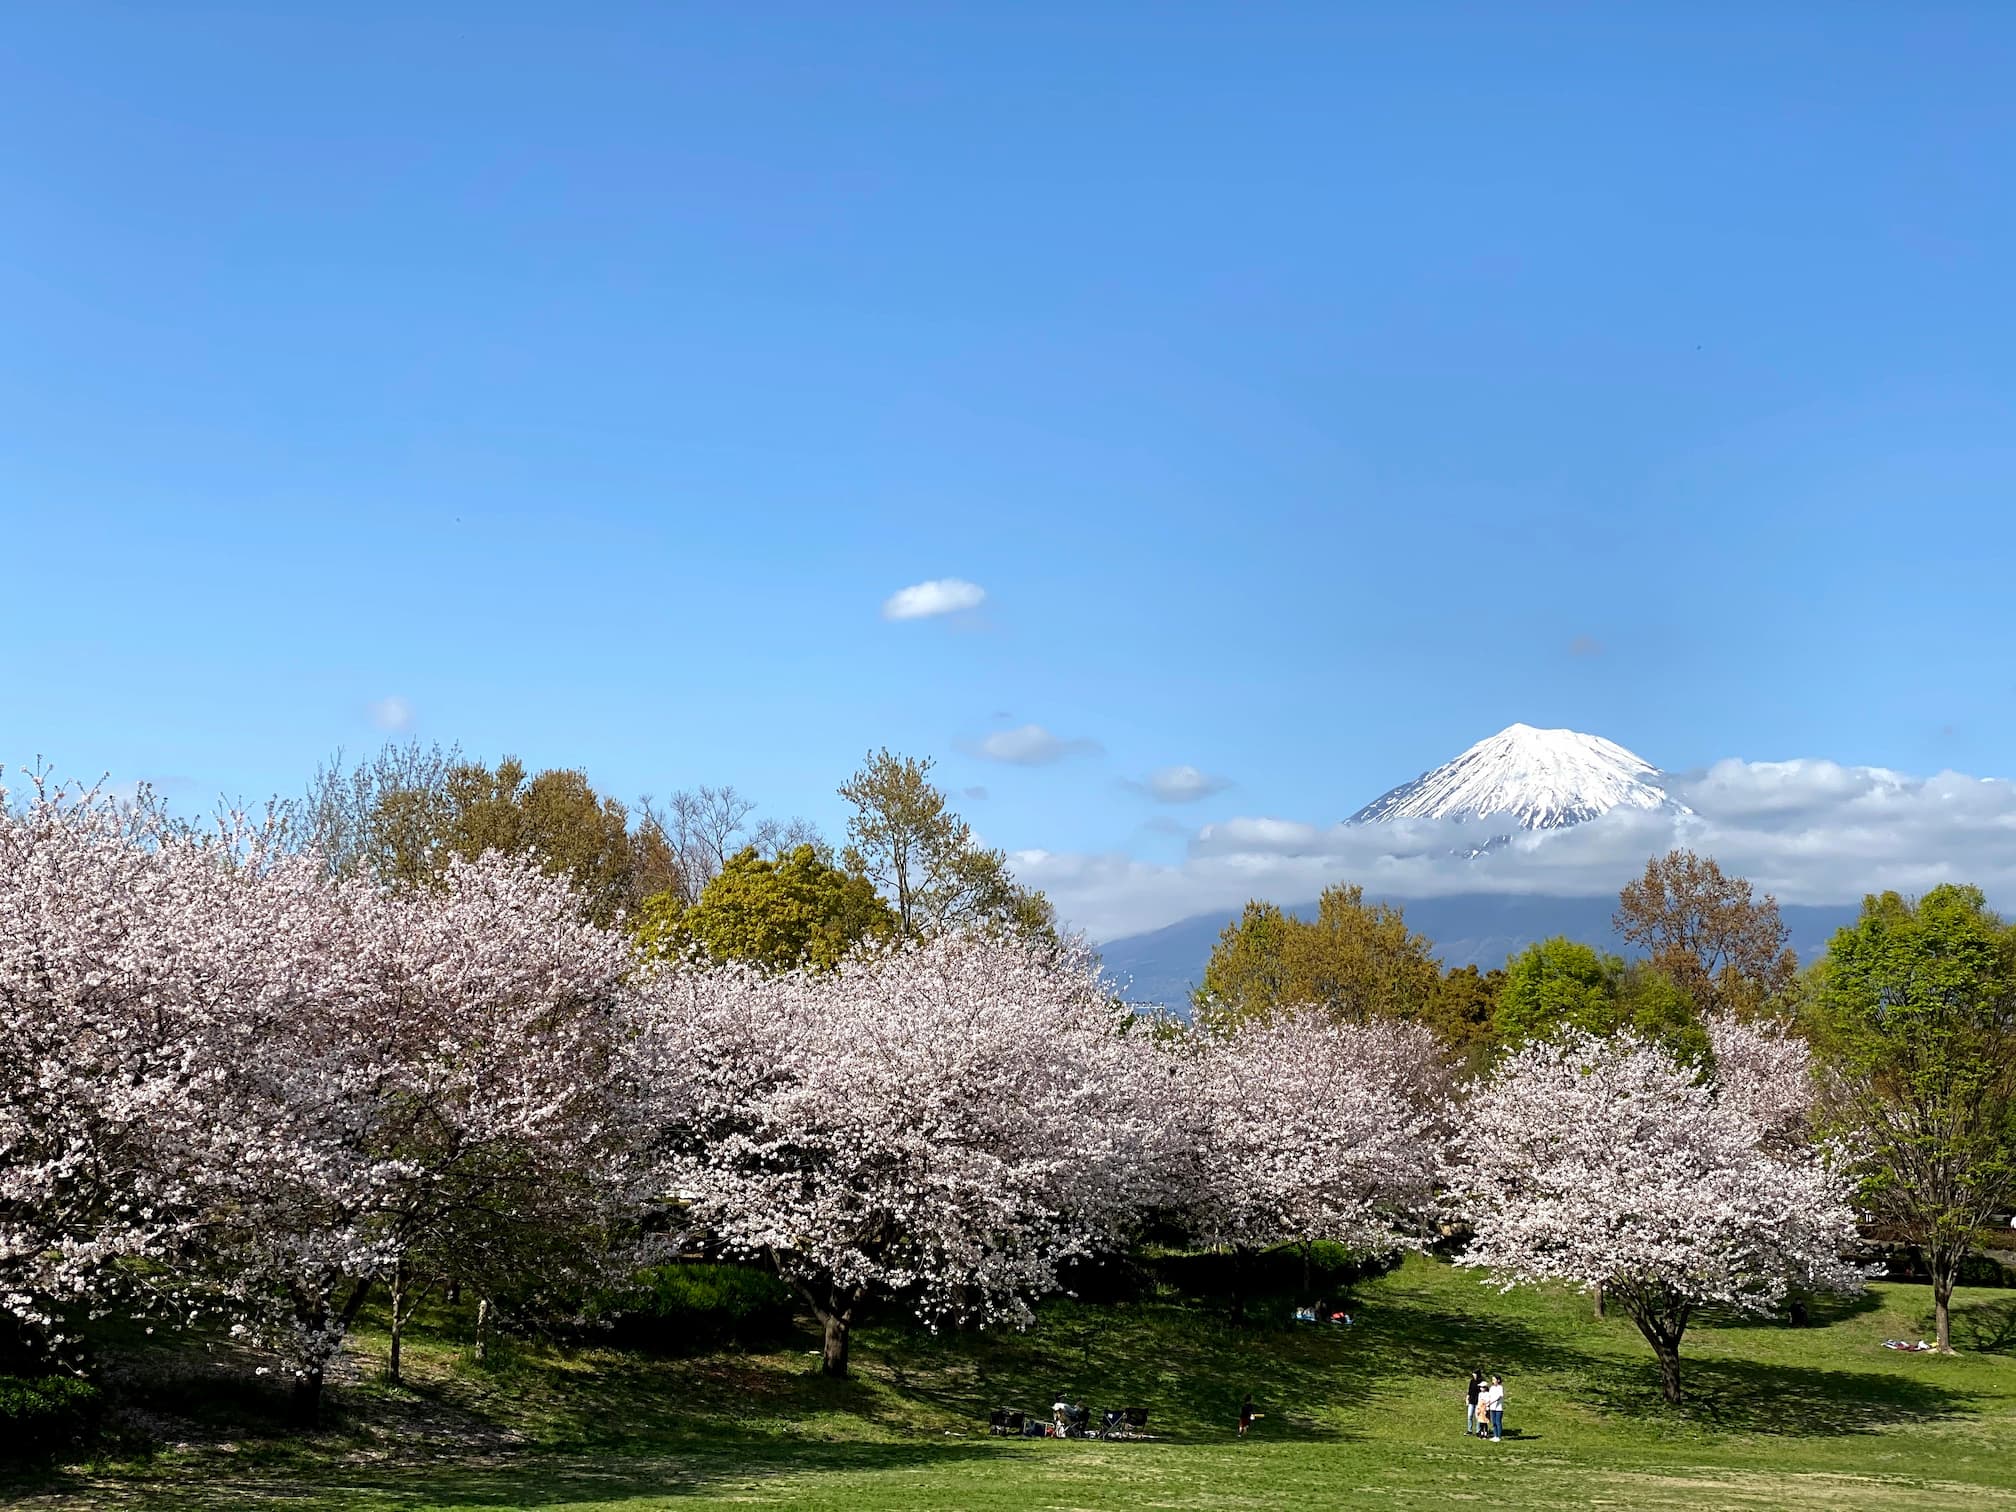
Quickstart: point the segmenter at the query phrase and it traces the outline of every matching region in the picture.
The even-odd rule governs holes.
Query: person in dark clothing
[[[1478,1403],[1485,1387],[1486,1378],[1482,1370],[1473,1370],[1467,1388],[1466,1435],[1475,1435],[1479,1430],[1478,1413]]]
[[[1263,1415],[1255,1411],[1253,1398],[1250,1392],[1245,1395],[1240,1408],[1238,1422],[1238,1435],[1242,1437],[1247,1436],[1251,1423]]]

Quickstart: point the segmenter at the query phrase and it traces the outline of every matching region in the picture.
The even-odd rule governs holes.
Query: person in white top
[[[1487,1415],[1493,1443],[1502,1441],[1503,1404],[1505,1395],[1502,1377],[1494,1375],[1479,1404]]]

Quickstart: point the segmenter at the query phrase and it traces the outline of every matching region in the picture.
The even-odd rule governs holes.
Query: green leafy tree
[[[1614,985],[1623,963],[1580,942],[1559,936],[1529,945],[1509,962],[1496,1007],[1495,1023],[1500,1038],[1508,1047],[1551,1038],[1567,1030],[1607,1034],[1615,1021]]]
[[[1264,1018],[1290,1000],[1286,954],[1289,931],[1299,924],[1275,904],[1250,899],[1238,919],[1224,927],[1192,999],[1200,1021]]]
[[[863,944],[890,940],[898,930],[896,916],[866,877],[826,863],[811,844],[803,844],[771,860],[748,848],[733,856],[703,890],[698,901],[678,915],[672,942],[678,948],[695,944],[716,959],[747,961],[772,971],[806,965],[830,970]],[[644,943],[656,944],[660,909],[654,909],[646,927],[655,931]]]
[[[1705,1031],[1691,998],[1669,977],[1646,962],[1628,965],[1619,958],[1563,936],[1531,944],[1508,964],[1495,1010],[1495,1035],[1506,1049],[1574,1031],[1607,1037],[1627,1028],[1646,1040],[1658,1042],[1684,1061],[1699,1063],[1708,1052]]]
[[[1938,1348],[1951,1350],[1950,1299],[1964,1261],[1989,1217],[2016,1199],[2016,931],[1988,909],[1982,892],[1970,886],[1944,885],[1911,904],[1894,892],[1866,898],[1858,922],[1837,932],[1817,970],[1806,1026],[1830,1074],[1829,1120],[1865,1157],[1864,1201],[1875,1217],[1907,1234],[1923,1256],[1933,1291]]]
[[[945,795],[929,778],[933,761],[894,755],[885,748],[869,754],[861,767],[837,791],[855,809],[847,824],[848,845],[841,858],[845,870],[872,878],[892,905],[905,938],[922,938],[962,928],[1001,930],[1024,938],[1056,941],[1054,909],[1040,891],[1021,887],[1008,869],[1004,852],[979,846],[968,824],[948,807]]]
[[[1437,990],[1441,974],[1428,939],[1408,928],[1401,908],[1365,902],[1362,886],[1338,885],[1321,894],[1315,920],[1297,920],[1271,904],[1252,902],[1219,939],[1195,999],[1201,1017],[1214,1022],[1267,1017],[1282,1007],[1312,1005],[1340,1020],[1421,1019]]]

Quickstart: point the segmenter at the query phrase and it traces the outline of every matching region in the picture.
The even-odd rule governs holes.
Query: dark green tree
[[[1806,1018],[1809,1034],[1830,1074],[1829,1121],[1865,1156],[1864,1200],[1874,1217],[1908,1235],[1923,1257],[1932,1285],[1938,1348],[1951,1350],[1950,1301],[1962,1265],[1988,1218],[2016,1199],[2016,932],[1989,908],[1979,888],[1945,884],[1912,903],[1892,892],[1866,898],[1858,923],[1838,931],[1816,973]]]

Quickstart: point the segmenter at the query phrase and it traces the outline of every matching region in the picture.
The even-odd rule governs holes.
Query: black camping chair
[[[1123,1420],[1129,1428],[1135,1430],[1145,1430],[1149,1420],[1147,1408],[1131,1407],[1123,1410]]]
[[[997,1408],[990,1413],[989,1423],[990,1433],[1007,1436],[1020,1436],[1025,1414],[1005,1408]]]
[[[1067,1409],[1066,1418],[1066,1436],[1080,1438],[1088,1436],[1090,1423],[1090,1410],[1081,1402]]]

